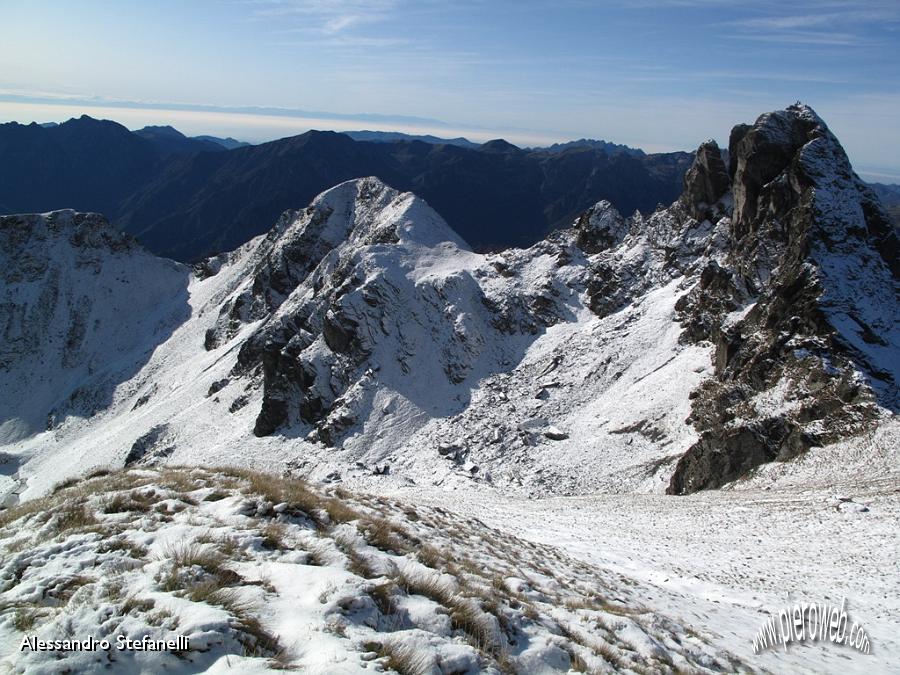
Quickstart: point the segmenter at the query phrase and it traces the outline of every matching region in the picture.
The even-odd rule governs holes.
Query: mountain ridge
[[[809,107],[793,106],[734,129],[727,168],[717,145],[705,142],[685,176],[681,198],[665,209],[624,217],[607,201],[597,203],[573,224],[528,248],[481,254],[470,249],[424,199],[389,187],[375,177],[346,181],[322,193],[305,209],[287,211],[267,234],[196,266],[183,291],[189,308],[159,325],[171,334],[152,348],[135,347],[140,370],[119,369],[109,402],[100,408],[58,407],[51,430],[13,438],[6,447],[23,461],[17,479],[34,492],[41,490],[40,467],[65,452],[69,462],[225,462],[236,453],[322,480],[334,475],[363,484],[377,476],[449,486],[474,484],[531,494],[582,494],[594,491],[686,492],[726,484],[771,459],[788,459],[864,431],[897,413],[897,241],[878,202],[855,175],[837,140]],[[4,300],[5,326],[38,310],[37,291]],[[9,294],[32,264],[13,258],[6,262]],[[24,378],[37,348],[10,360],[6,368]],[[8,217],[0,222],[4,232],[35,231]],[[45,269],[30,271],[38,289],[50,288]],[[100,258],[97,282],[109,285]],[[877,303],[860,304],[872,292]]]

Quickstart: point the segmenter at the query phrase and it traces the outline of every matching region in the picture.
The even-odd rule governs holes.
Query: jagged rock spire
[[[730,186],[729,176],[716,141],[707,139],[698,149],[692,165],[684,176],[684,189],[680,200],[696,220],[703,220],[712,215],[710,207],[716,204],[720,198],[726,194]]]
[[[685,326],[713,326],[707,334],[716,345],[716,376],[695,393],[691,421],[702,435],[679,462],[668,491],[682,493],[723,485],[766,461],[791,458],[811,447],[864,431],[884,408],[897,412],[900,401],[897,351],[900,340],[898,301],[897,239],[876,199],[853,171],[840,143],[811,108],[797,103],[784,110],[763,114],[752,126],[738,125],[731,134],[730,156],[734,205],[724,269],[713,269],[707,276],[722,283],[699,285],[679,302]],[[742,305],[748,309],[741,318],[728,322],[725,315]]]

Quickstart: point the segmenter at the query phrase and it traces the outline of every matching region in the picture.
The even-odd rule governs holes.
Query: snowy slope
[[[559,491],[593,489],[607,476],[629,466],[636,476],[626,487],[651,478],[635,468],[657,459],[647,435],[620,431],[650,415],[683,446],[692,434],[680,421],[686,412],[683,384],[694,385],[709,364],[706,348],[680,348],[672,316],[679,283],[660,271],[660,287],[635,306],[601,319],[586,306],[591,259],[574,244],[574,231],[528,250],[487,256],[471,253],[424,202],[370,179],[344,184],[322,195],[308,210],[287,214],[272,232],[192,274],[186,290],[190,315],[151,355],[140,373],[121,372],[108,408],[66,418],[53,428],[7,446],[25,464],[20,477],[38,493],[66,474],[94,466],[120,466],[128,458],[193,463],[248,461],[264,466],[313,466],[320,477],[335,470],[371,473],[357,467],[389,464],[414,480],[489,480],[493,464],[499,479],[543,483],[542,471],[559,472],[579,456],[599,468],[595,481],[550,486]],[[586,447],[579,437],[553,441],[542,432],[554,425],[594,434],[598,416],[609,416],[608,428]],[[622,254],[633,265],[643,265],[648,255],[645,234],[628,235]],[[617,404],[628,389],[636,407],[622,412]],[[657,390],[656,402],[643,398],[641,385]],[[290,414],[275,418],[279,402],[290,404]],[[679,385],[660,391],[659,383],[671,376]],[[270,436],[258,437],[261,417]],[[30,362],[20,361],[19,373],[30,370]],[[485,465],[478,476],[472,461]]]
[[[139,371],[155,347],[167,339],[175,327],[189,317],[186,288],[190,271],[182,265],[151,256],[100,217],[61,211],[46,215],[4,218],[0,242],[3,253],[0,323],[4,331],[0,356],[0,388],[4,392],[0,417],[0,441],[17,440],[54,426],[70,415],[87,415],[108,405],[111,389]]]

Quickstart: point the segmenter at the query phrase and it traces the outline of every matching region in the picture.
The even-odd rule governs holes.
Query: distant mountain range
[[[12,123],[0,125],[0,204],[5,212],[43,212],[64,207],[104,213],[111,221],[138,237],[152,252],[187,262],[234,247],[265,231],[283,210],[307,204],[319,192],[345,180],[375,174],[396,188],[420,193],[474,248],[491,249],[536,243],[552,229],[568,226],[576,215],[603,198],[627,214],[637,210],[647,213],[677,198],[693,154],[685,152],[638,155],[578,143],[542,149],[522,149],[499,139],[477,146],[462,139],[403,139],[366,131],[371,140],[355,140],[348,134],[315,131],[258,145],[227,148],[235,139],[188,138],[171,127],[149,127],[133,132],[116,123],[83,116],[52,127]]]
[[[361,131],[346,131],[341,133],[350,137],[355,140],[362,141],[381,142],[388,143],[398,141],[419,141],[431,144],[440,145],[453,145],[473,149],[479,147],[479,144],[471,141],[463,137],[451,138],[443,138],[431,135],[414,135],[397,132],[388,132],[363,130]]]
[[[611,155],[622,153],[628,154],[637,157],[645,156],[644,150],[633,148],[628,146],[614,143],[603,140],[587,139],[582,139],[561,143],[556,143],[544,148],[533,148],[537,150],[542,149],[551,152],[562,152],[570,149],[587,147],[601,150]]]
[[[218,152],[228,149],[223,143],[221,139],[216,139],[208,136],[204,138],[190,138],[170,126],[147,126],[132,133],[151,142],[162,155],[179,155],[194,154],[198,152]]]
[[[226,149],[229,150],[241,147],[247,147],[251,145],[250,143],[238,140],[231,137],[222,138],[208,135],[200,135],[200,136],[191,137],[196,140],[209,141],[220,145]]]
[[[341,132],[355,140],[378,142],[417,141],[438,145],[453,145],[472,149],[480,147],[480,144],[471,141],[463,137],[449,138],[443,138],[430,135],[412,135],[399,132],[365,131],[347,131]],[[560,152],[571,149],[582,148],[591,148],[601,150],[611,155],[625,153],[636,157],[640,157],[646,154],[643,150],[602,140],[581,138],[582,139],[559,143],[555,143],[549,146],[534,146],[525,149],[535,151]]]
[[[164,126],[147,126],[132,133],[164,146],[175,144],[179,144],[179,150],[183,152],[188,151],[210,151],[219,150],[218,145],[227,149],[249,146],[248,142],[240,141],[230,137],[224,138],[208,135],[188,137],[172,127],[168,125]],[[53,128],[61,126],[56,122],[46,122],[38,125],[44,128]],[[209,143],[194,143],[190,141],[204,141]]]

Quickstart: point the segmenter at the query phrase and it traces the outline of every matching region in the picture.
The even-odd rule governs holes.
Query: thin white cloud
[[[276,19],[281,22],[297,19],[302,20],[304,28],[312,32],[316,31],[327,34],[339,33],[361,24],[381,22],[389,18],[398,5],[397,0],[248,0],[254,17],[260,19]]]
[[[744,40],[801,45],[818,45],[851,47],[880,45],[879,39],[873,35],[875,29],[900,23],[900,3],[858,2],[851,0],[823,1],[811,4],[795,3],[788,8],[773,6],[769,7],[766,15],[733,20],[718,24],[735,32],[730,37]]]
[[[880,43],[870,38],[847,32],[803,31],[792,30],[792,31],[735,33],[729,37],[734,39],[794,45],[810,45],[843,46],[849,47],[856,46],[870,46]]]

